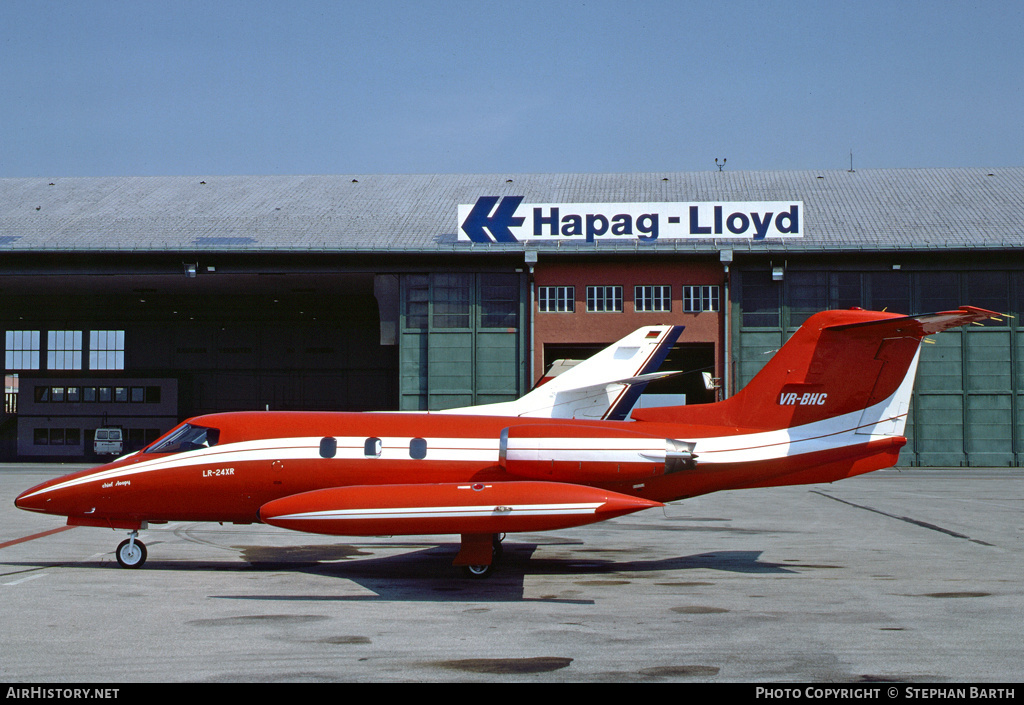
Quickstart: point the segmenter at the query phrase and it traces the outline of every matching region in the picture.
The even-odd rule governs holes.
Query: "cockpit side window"
[[[219,439],[219,429],[188,424],[184,424],[176,430],[146,449],[144,453],[161,453],[166,454],[190,451],[215,446]]]

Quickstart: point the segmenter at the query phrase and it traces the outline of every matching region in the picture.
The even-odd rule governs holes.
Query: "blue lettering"
[[[764,215],[763,219],[755,212],[750,213],[755,226],[755,239],[757,240],[765,238],[767,231],[771,224],[773,214],[769,212]]]
[[[574,215],[568,215],[562,218],[562,223],[561,234],[565,236],[582,235],[583,220],[580,215],[572,214]]]
[[[644,233],[647,235],[638,234],[638,238],[642,240],[654,240],[658,238],[659,230],[658,214],[642,214],[637,219],[637,228],[640,233]]]
[[[586,240],[593,243],[595,236],[602,236],[608,231],[609,223],[606,217],[599,214],[595,215],[589,213],[586,217]]]
[[[630,215],[626,214],[618,214],[612,220],[612,233],[615,235],[632,235],[632,219]]]
[[[781,233],[799,233],[799,206],[794,204],[788,212],[781,212],[776,216],[775,223],[776,229]],[[788,225],[783,224],[784,219],[788,221]]]
[[[545,224],[550,226],[550,235],[557,235],[557,225],[559,217],[559,209],[552,207],[550,217],[546,218],[543,217],[543,209],[539,208],[534,208],[534,236],[543,236],[542,228]]]
[[[697,206],[690,206],[689,210],[690,212],[690,235],[710,234],[711,230],[710,226],[699,226],[699,210]]]
[[[737,212],[730,215],[725,223],[731,233],[739,235],[744,233],[749,227],[750,222],[746,215],[742,213]],[[739,225],[733,225],[738,221]]]
[[[721,206],[714,206],[714,232],[717,236],[723,233],[722,226],[722,212],[723,210]]]

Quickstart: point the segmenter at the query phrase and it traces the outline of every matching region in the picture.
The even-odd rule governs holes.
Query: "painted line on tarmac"
[[[12,582],[8,582],[3,584],[5,586],[12,586],[27,582],[36,579],[44,577],[49,574],[43,573],[23,578]]]
[[[0,544],[0,549],[6,548],[15,545],[40,538],[75,528],[74,526],[63,526],[54,529],[13,540],[1,543]]]
[[[994,547],[994,544],[979,540],[963,534],[926,522],[909,517],[896,515],[877,509],[838,498],[816,490],[811,490],[811,493],[845,504],[924,528],[948,535],[952,537],[965,540],[980,545]]]

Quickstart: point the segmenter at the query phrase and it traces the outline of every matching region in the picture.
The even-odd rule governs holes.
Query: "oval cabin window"
[[[382,449],[382,442],[380,438],[372,437],[371,438],[367,438],[364,444],[364,455],[367,457],[380,457]]]
[[[409,447],[410,456],[415,459],[424,459],[427,453],[427,441],[422,438],[412,438]]]

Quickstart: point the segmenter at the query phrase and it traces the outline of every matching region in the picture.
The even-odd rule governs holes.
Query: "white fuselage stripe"
[[[761,461],[864,444],[871,441],[902,435],[914,376],[911,372],[891,397],[871,407],[791,428],[730,436],[684,437],[676,439],[693,443],[698,464],[725,464]],[[94,482],[109,481],[162,470],[199,466],[230,466],[236,463],[260,461],[320,460],[320,436],[308,437],[263,439],[222,445],[160,457],[79,477],[39,490],[37,494]],[[513,438],[509,439],[508,460],[564,460],[580,462],[651,462],[665,452],[665,440],[655,437],[645,439],[586,437],[540,438]],[[414,462],[454,462],[499,463],[499,438],[446,438],[427,438],[427,456]],[[333,460],[411,460],[409,453],[410,437],[382,437],[381,455],[374,457],[366,456],[364,450],[365,436],[355,437],[337,437],[337,450]],[[877,428],[888,423],[894,432],[872,433],[864,430]],[[645,421],[628,424],[632,428],[644,428]]]

